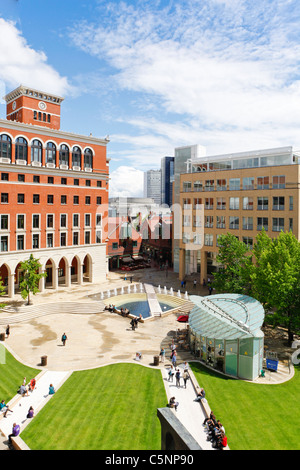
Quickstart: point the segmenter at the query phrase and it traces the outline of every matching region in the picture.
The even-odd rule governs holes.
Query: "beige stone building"
[[[248,245],[250,250],[255,241],[256,235],[264,228],[270,237],[274,238],[282,231],[292,231],[299,239],[299,193],[300,175],[299,168],[300,156],[290,147],[278,148],[231,154],[202,157],[196,160],[187,161],[187,171],[180,176],[180,212],[182,232],[180,241],[179,268],[179,278],[183,279],[185,275],[194,274],[200,283],[217,269],[216,256],[218,252],[218,237],[222,234],[230,232]]]

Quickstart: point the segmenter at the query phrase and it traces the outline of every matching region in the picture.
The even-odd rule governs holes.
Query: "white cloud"
[[[109,197],[143,197],[144,172],[128,166],[121,166],[110,173],[110,178]]]
[[[8,91],[21,84],[29,86],[52,93],[63,95],[71,91],[71,87],[66,77],[62,77],[54,68],[47,63],[47,57],[44,52],[35,50],[27,44],[26,39],[22,36],[22,32],[17,28],[15,23],[0,18],[0,75],[1,89],[5,86],[9,88]]]

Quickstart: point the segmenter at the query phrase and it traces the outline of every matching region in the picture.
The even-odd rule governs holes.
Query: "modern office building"
[[[206,151],[205,147],[198,145],[193,145],[191,146],[187,146],[175,148],[174,155],[174,171],[173,194],[173,198],[172,202],[173,208],[176,213],[176,206],[181,205],[180,190],[180,180],[181,174],[187,172],[187,163],[196,160],[201,157],[206,155]],[[174,272],[179,273],[179,252],[180,242],[182,230],[181,219],[179,220],[178,216],[174,212],[173,223],[173,268]]]
[[[156,204],[161,204],[161,170],[150,170],[144,173],[144,197],[147,198],[152,198]]]
[[[173,198],[173,194],[174,172],[174,157],[166,156],[161,159],[161,204],[166,205],[170,207],[172,206]]]
[[[0,275],[7,288],[9,297],[13,297],[22,277],[21,263],[30,257],[31,253],[40,260],[41,271],[47,273],[47,278],[40,281],[40,290],[47,288],[57,289],[59,285],[69,286],[74,282],[80,284],[84,281],[100,282],[106,279],[106,245],[107,229],[109,164],[106,153],[108,140],[60,131],[61,104],[64,98],[22,86],[4,96],[7,106],[6,119],[0,119]]]
[[[218,251],[218,239],[219,235],[230,232],[248,245],[250,250],[258,233],[264,228],[270,237],[275,237],[282,231],[292,231],[299,240],[299,194],[300,186],[299,155],[290,146],[272,149],[204,157],[188,161],[185,172],[180,175],[180,190],[179,195],[182,212],[181,220],[180,261],[179,278],[183,279],[186,274],[198,273],[199,281],[207,278],[207,274],[212,273],[218,268],[216,258]]]

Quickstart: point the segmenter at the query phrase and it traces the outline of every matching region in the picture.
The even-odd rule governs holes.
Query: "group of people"
[[[36,380],[35,378],[31,379],[28,385],[27,386],[27,382],[26,377],[24,377],[23,382],[19,389],[18,393],[19,393],[23,396],[21,397],[28,396],[29,396],[29,392],[33,392],[36,386]]]
[[[138,328],[138,323],[141,321],[142,317],[142,316],[141,313],[139,317],[133,317],[130,322],[131,327],[133,331],[137,328]]]
[[[225,432],[225,430],[220,420],[217,420],[213,412],[211,411],[209,417],[204,420],[203,425],[206,429],[208,434],[207,439],[207,440],[212,442],[212,447],[216,449],[222,449],[226,447],[227,445],[227,438]]]

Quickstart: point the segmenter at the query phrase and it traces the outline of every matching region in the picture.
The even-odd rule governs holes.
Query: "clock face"
[[[46,103],[42,102],[38,102],[40,103],[38,105],[41,110],[46,110],[47,106]]]
[[[14,101],[12,105],[12,109],[15,110],[16,108],[16,101]]]

